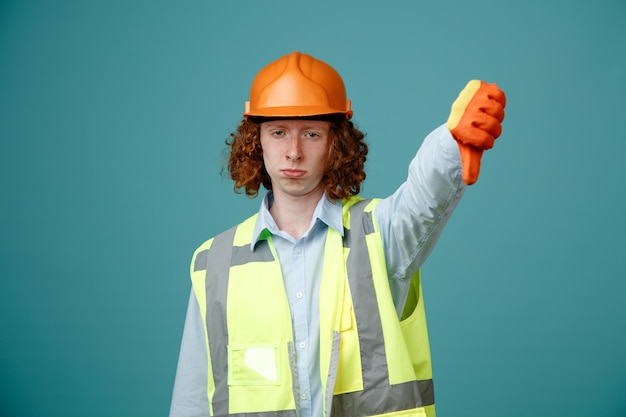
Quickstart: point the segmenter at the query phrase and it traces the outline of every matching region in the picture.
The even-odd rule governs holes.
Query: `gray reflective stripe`
[[[233,240],[236,228],[232,228],[227,231],[215,237],[209,250],[204,256],[206,273],[205,285],[206,297],[206,326],[210,343],[210,356],[213,377],[215,385],[215,391],[212,399],[213,415],[229,415],[228,364],[228,337],[226,317],[226,306],[229,270],[230,266]],[[211,263],[209,268],[206,264],[210,257]],[[196,258],[196,266],[198,263],[198,258]]]
[[[210,343],[210,357],[215,390],[212,400],[213,416],[234,417],[298,417],[295,410],[243,413],[229,414],[228,361],[228,333],[226,320],[228,283],[231,266],[241,265],[251,262],[269,262],[275,260],[267,240],[263,240],[258,242],[253,252],[249,244],[238,247],[232,246],[237,226],[215,237],[209,249],[198,253],[194,262],[194,271],[206,270],[205,286],[206,298],[206,326]],[[290,350],[290,357],[294,356],[295,352],[291,343]]]
[[[333,397],[334,389],[336,381],[336,377],[338,370],[339,355],[340,341],[340,333],[334,330],[333,335],[330,362],[328,378],[327,379],[326,392],[324,393],[325,397],[325,412],[324,416],[331,416],[331,409],[333,402]]]
[[[373,222],[372,212],[362,212],[363,218],[363,219],[362,223],[365,235],[367,235],[371,234],[375,232],[375,230]]]
[[[388,413],[422,407],[434,404],[434,392],[432,380],[424,380],[422,381],[414,381],[367,390],[337,395],[334,397],[332,407],[332,414],[339,416],[352,416],[375,415]]]
[[[384,341],[381,336],[383,331],[373,279],[370,259],[364,233],[373,228],[373,224],[365,227],[363,223],[372,222],[371,216],[363,216],[363,209],[371,200],[362,200],[354,205],[350,210],[350,249],[347,260],[347,273],[359,337],[363,383],[365,391],[375,387],[389,386],[388,368]]]
[[[237,413],[225,415],[214,415],[214,417],[296,417],[296,410],[283,410],[281,411],[255,412]]]
[[[343,247],[345,248],[349,248],[350,246],[351,235],[350,234],[350,230],[346,228],[344,228],[343,243]]]
[[[209,250],[205,250],[200,252],[196,255],[196,257],[194,263],[194,272],[207,269],[207,262],[208,254]]]
[[[292,391],[294,398],[298,398],[300,394],[298,374],[297,370],[296,355],[294,344],[292,341],[288,341],[288,345],[289,363],[291,371],[292,377]],[[296,417],[299,417],[299,414],[296,408]]]
[[[270,248],[267,240],[261,240],[256,245],[254,251],[251,250],[250,244],[245,244],[247,245],[233,247],[231,266],[242,265],[251,262],[271,262],[275,260]]]
[[[336,395],[332,402],[332,415],[359,416],[374,415],[412,409],[434,404],[433,380],[413,381],[400,384],[390,385],[383,334],[381,318],[379,314],[371,314],[379,311],[370,259],[365,236],[375,232],[372,213],[363,211],[371,200],[361,200],[350,209],[350,230],[346,246],[350,248],[347,261],[347,272],[359,338],[364,389],[361,391]]]

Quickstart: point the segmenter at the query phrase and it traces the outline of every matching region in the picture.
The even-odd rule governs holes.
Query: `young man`
[[[506,97],[495,85],[472,80],[455,100],[448,122],[428,135],[410,165],[407,181],[392,195],[379,201],[358,198],[368,148],[361,133],[350,120],[353,113],[340,75],[328,64],[296,51],[266,66],[255,76],[243,120],[229,143],[231,150],[228,167],[236,189],[243,188],[248,196],[256,196],[262,184],[268,191],[256,215],[198,247],[191,264],[192,288],[169,416],[256,416],[315,417],[395,415],[434,416],[434,396],[428,339],[420,285],[419,268],[429,254],[467,186],[477,180],[483,150],[491,148],[500,134]]]

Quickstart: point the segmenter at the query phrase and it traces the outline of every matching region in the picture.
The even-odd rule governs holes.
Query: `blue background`
[[[408,163],[426,134],[446,120],[451,102],[470,78],[499,83],[509,98],[503,136],[484,157],[480,181],[470,188],[423,270],[440,416],[626,416],[625,306],[626,232],[624,185],[626,66],[626,4],[623,0],[575,1],[395,1],[385,2],[337,1],[128,2],[124,1],[0,2],[0,416],[167,416],[189,288],[188,263],[196,245],[254,212],[260,201],[233,194],[231,182],[219,174],[224,141],[238,123],[253,75],[265,64],[293,50],[302,50],[330,63],[344,76],[358,125],[366,132],[371,147],[363,196],[387,196],[404,180]]]

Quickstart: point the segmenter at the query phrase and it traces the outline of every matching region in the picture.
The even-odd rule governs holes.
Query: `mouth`
[[[306,172],[302,170],[294,169],[284,169],[280,171],[287,177],[292,178],[299,178],[303,176]]]

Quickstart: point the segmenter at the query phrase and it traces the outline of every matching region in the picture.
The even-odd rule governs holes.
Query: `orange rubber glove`
[[[475,183],[478,179],[483,151],[493,147],[495,139],[500,136],[502,129],[501,123],[505,115],[504,110],[506,103],[505,93],[494,84],[490,84],[479,80],[472,80],[467,84],[453,104],[447,124],[448,129],[459,145],[463,174],[463,181],[468,185]]]

